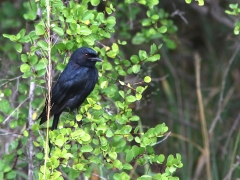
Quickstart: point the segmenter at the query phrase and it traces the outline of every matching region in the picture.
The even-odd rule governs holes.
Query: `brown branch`
[[[204,148],[203,155],[204,158],[206,162],[206,166],[207,178],[209,180],[211,180],[211,170],[210,161],[209,138],[208,134],[206,121],[205,116],[203,101],[201,90],[200,71],[200,61],[201,63],[200,55],[197,53],[195,53],[195,59],[196,77],[196,88],[198,101],[200,116],[201,127],[202,131]]]

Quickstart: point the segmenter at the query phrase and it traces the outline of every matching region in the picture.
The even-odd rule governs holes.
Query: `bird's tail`
[[[45,106],[42,112],[39,116],[38,119],[42,119],[40,121],[40,125],[47,121],[46,108],[46,106]]]
[[[53,119],[52,128],[51,130],[55,130],[57,128],[59,120],[59,118],[61,114],[62,113],[57,113],[59,114],[55,114]]]

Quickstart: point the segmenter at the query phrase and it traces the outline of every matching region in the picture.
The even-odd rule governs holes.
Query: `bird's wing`
[[[67,66],[63,72],[61,74],[57,82],[54,86],[52,90],[52,97],[51,99],[52,103],[60,104],[63,99],[66,98],[70,90],[73,94],[75,90],[76,91],[81,91],[81,87],[82,89],[87,80],[87,68],[76,66],[73,65],[75,64],[70,64],[72,65]]]
[[[92,90],[96,82],[90,84],[94,84],[90,90],[86,87],[89,82],[91,81],[95,81],[94,78],[92,80],[91,73],[89,73],[89,68],[85,67],[81,67],[72,65],[73,66],[66,67],[66,68],[59,78],[52,90],[52,96],[51,101],[52,105],[51,110],[51,114],[53,115],[63,111],[66,107],[68,101],[76,96],[78,96],[77,102],[78,101],[83,101],[86,97]]]
[[[59,78],[53,88],[52,91],[50,116],[54,115],[59,114],[66,108],[66,106],[72,103],[75,103],[74,109],[75,108],[81,104],[93,89],[97,80],[97,70],[92,68],[90,69],[87,67],[81,67],[77,65],[73,64],[68,64],[64,71],[61,74]],[[41,114],[38,118],[41,118],[40,124],[41,124],[47,121],[46,114],[46,105],[45,107]]]

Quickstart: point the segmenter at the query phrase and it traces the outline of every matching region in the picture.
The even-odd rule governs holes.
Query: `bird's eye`
[[[87,56],[88,58],[88,54],[84,54],[86,58]]]

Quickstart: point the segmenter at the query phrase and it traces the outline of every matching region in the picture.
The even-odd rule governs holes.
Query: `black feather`
[[[83,47],[76,50],[72,55],[66,67],[53,87],[51,93],[51,105],[50,116],[54,116],[52,127],[52,130],[56,129],[59,121],[59,118],[62,112],[67,110],[72,111],[77,108],[83,103],[86,98],[93,90],[98,79],[98,72],[95,66],[96,61],[102,61],[99,57],[98,59],[96,52],[89,48]],[[41,124],[47,121],[46,110],[47,112],[47,106],[45,106],[40,116],[39,115],[40,120],[40,124]]]

